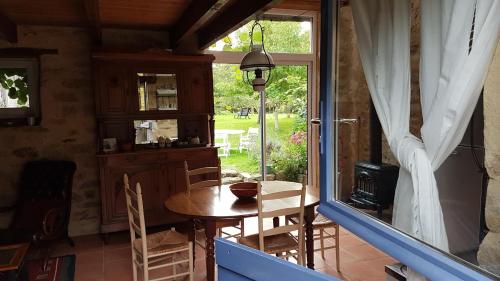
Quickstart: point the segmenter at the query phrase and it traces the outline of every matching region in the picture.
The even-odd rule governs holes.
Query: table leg
[[[193,265],[195,264],[194,262],[196,258],[196,244],[197,246],[196,239],[196,224],[194,220],[190,220],[189,223],[188,240],[192,242],[193,246],[192,248],[193,260]]]
[[[306,207],[304,211],[305,213],[305,218],[304,216],[305,222],[306,244],[307,268],[314,269],[314,245],[313,228],[312,223],[314,219],[314,207]]]
[[[212,220],[206,220],[205,223],[206,245],[206,250],[205,248],[206,256],[206,265],[207,281],[214,281],[215,279],[215,258],[214,253],[215,255],[214,237],[216,233],[216,222]]]

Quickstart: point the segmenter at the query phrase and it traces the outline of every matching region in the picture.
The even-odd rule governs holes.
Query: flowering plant
[[[306,143],[307,136],[306,132],[300,131],[291,135],[288,143],[282,145],[280,149],[273,151],[270,158],[276,171],[281,172],[284,174],[286,180],[295,181],[299,180],[299,176],[305,174],[307,167],[307,147]]]
[[[307,135],[306,132],[300,131],[295,133],[290,136],[290,142],[294,144],[299,145],[303,143],[305,143]]]

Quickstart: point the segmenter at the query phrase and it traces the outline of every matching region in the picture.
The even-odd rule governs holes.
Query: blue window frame
[[[302,266],[297,265],[284,260],[262,252],[224,239],[218,238],[216,241],[216,257],[218,269],[218,279],[222,281],[245,281],[249,280],[270,281],[288,281],[292,280],[297,281],[340,281],[337,278],[320,273]]]
[[[335,117],[336,105],[335,101],[336,89],[336,42],[338,0],[323,0],[321,10],[321,26],[320,103],[321,125],[320,152],[320,172],[321,202],[318,210],[323,214],[341,225],[345,228],[391,256],[432,280],[493,280],[486,272],[481,272],[470,265],[432,247],[397,230],[386,224],[368,216],[335,199],[334,190],[336,180],[337,162],[336,155],[337,151],[335,139],[337,135],[336,125],[333,121]]]

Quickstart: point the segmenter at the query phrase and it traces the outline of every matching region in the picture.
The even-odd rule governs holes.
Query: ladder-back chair
[[[222,184],[221,175],[220,159],[217,159],[217,165],[213,167],[203,167],[190,170],[187,161],[184,161],[185,179],[187,188],[186,192],[190,197],[191,191],[202,188],[217,187],[220,189]],[[244,219],[226,219],[215,222],[220,237],[227,238],[236,238],[244,235]],[[204,229],[199,221],[195,221],[195,225],[196,231],[195,236],[199,237],[198,233],[203,234]],[[195,238],[195,241],[200,247],[205,248],[204,241]],[[197,177],[197,181],[193,181],[193,177]],[[233,231],[229,232],[229,228],[233,228]]]
[[[320,248],[314,250],[315,252],[320,251],[323,259],[325,259],[325,250],[331,249],[335,249],[336,259],[336,268],[339,273],[340,271],[340,252],[339,229],[339,225],[319,213],[315,213],[315,218],[312,223],[314,241],[320,241]],[[298,224],[299,222],[298,217],[294,216],[288,216],[284,219],[286,224],[292,223],[293,224]],[[325,246],[325,239],[333,239],[335,242],[335,245]]]
[[[188,241],[187,236],[176,232],[174,228],[168,231],[159,232],[147,235],[146,231],[141,186],[137,183],[135,192],[129,186],[128,176],[125,174],[123,179],[126,198],[129,222],[131,241],[132,255],[133,281],[138,281],[138,269],[142,270],[144,276],[143,281],[173,280],[177,278],[188,276],[190,281],[193,281],[193,259],[192,242]],[[171,275],[152,279],[149,278],[150,272],[164,267],[171,267],[172,271]],[[183,265],[187,267],[187,271],[178,272],[177,266]]]
[[[277,254],[283,258],[294,257],[300,265],[304,265],[304,241],[303,237],[304,233],[303,229],[305,193],[306,188],[304,183],[300,189],[291,189],[270,193],[263,191],[260,183],[258,183],[258,193],[257,197],[258,207],[258,224],[259,232],[260,233],[240,238],[239,242],[244,245],[251,247],[270,254]],[[291,215],[297,216],[300,219],[298,224],[280,226],[264,230],[264,219]],[[298,232],[298,239],[293,234],[294,230]]]

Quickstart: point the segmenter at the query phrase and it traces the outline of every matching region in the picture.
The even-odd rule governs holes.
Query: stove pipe
[[[370,162],[373,164],[382,164],[382,130],[380,122],[373,103],[374,102],[370,101]]]

